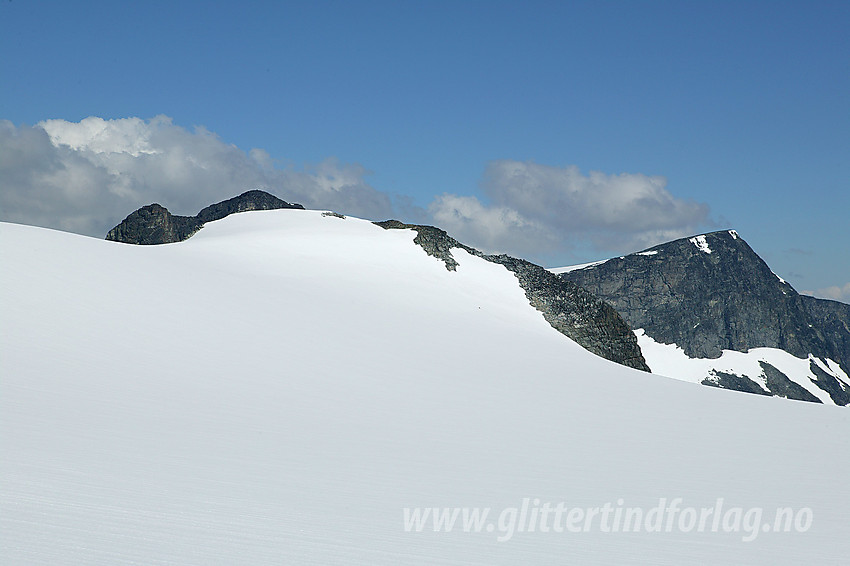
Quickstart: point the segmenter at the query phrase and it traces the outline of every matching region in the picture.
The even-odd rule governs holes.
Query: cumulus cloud
[[[187,129],[174,125],[169,117],[159,116],[149,120],[134,118],[106,120],[92,116],[79,122],[47,120],[33,126],[16,126],[8,121],[0,121],[0,212],[3,220],[50,227],[101,237],[130,212],[141,206],[155,202],[165,205],[175,214],[194,214],[204,206],[253,188],[265,189],[288,201],[300,203],[309,208],[329,208],[368,218],[384,219],[393,215],[390,196],[373,189],[365,180],[369,172],[359,165],[341,163],[332,158],[300,170],[276,168],[270,155],[262,149],[242,150],[203,128]]]
[[[249,189],[261,188],[309,208],[326,208],[361,217],[381,220],[393,217],[438,225],[460,240],[487,252],[504,252],[539,261],[548,255],[562,254],[574,246],[592,246],[603,252],[623,253],[696,232],[708,222],[708,206],[674,197],[667,189],[664,177],[635,174],[582,173],[576,166],[556,167],[510,160],[493,161],[487,165],[480,187],[485,198],[448,194],[436,196],[425,211],[404,198],[393,198],[366,183],[369,172],[362,165],[342,163],[333,158],[299,169],[278,167],[275,159],[260,147],[246,151],[221,140],[217,135],[199,126],[191,130],[176,125],[165,115],[150,119],[130,118],[112,120],[90,117],[78,122],[47,120],[30,127],[0,120],[0,220],[50,227],[100,237],[136,208],[157,201],[176,214],[195,214],[201,208]]]
[[[538,252],[587,242],[600,250],[632,250],[695,233],[701,226],[710,225],[708,205],[675,198],[666,188],[667,181],[664,177],[630,173],[612,174],[592,172],[585,176],[576,166],[557,167],[510,160],[491,161],[486,170],[480,187],[491,203],[485,204],[474,197],[443,196],[434,201],[429,211],[435,219],[440,219],[449,232],[456,231],[491,248],[514,252],[537,245]]]
[[[554,249],[558,246],[559,242],[543,223],[525,217],[515,209],[505,206],[485,206],[476,197],[444,194],[435,198],[428,210],[435,224],[446,230],[457,239],[486,252],[508,252],[522,257],[531,256]]]
[[[830,299],[847,303],[850,303],[850,281],[842,286],[832,286],[825,288],[812,291],[801,291],[805,294],[817,297]]]

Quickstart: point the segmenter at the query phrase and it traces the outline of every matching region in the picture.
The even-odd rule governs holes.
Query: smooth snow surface
[[[710,255],[712,252],[707,242],[705,235],[700,235],[689,239],[690,242],[694,245],[701,251]]]
[[[849,412],[844,409],[718,390],[631,370],[593,356],[552,329],[528,303],[514,276],[502,267],[456,250],[456,274],[413,244],[413,231],[385,230],[361,220],[324,217],[317,211],[280,210],[237,214],[207,225],[187,242],[157,246],[133,246],[18,225],[0,224],[0,557],[3,565],[412,564],[656,564],[842,564],[850,552]],[[813,525],[805,532],[761,532],[749,543],[742,532],[524,532],[498,543],[498,532],[404,532],[404,507],[518,507],[524,497],[577,507],[601,507],[608,503],[651,509],[662,499],[684,498],[683,507],[761,507],[769,523],[777,506],[812,509]]]
[[[552,268],[548,268],[548,272],[549,271],[556,274],[563,273],[586,268],[598,265],[604,263],[609,260],[606,259],[582,264]]]
[[[657,342],[647,335],[643,329],[636,329],[635,333],[647,363],[654,373],[681,380],[698,383],[710,376],[713,370],[748,377],[768,393],[763,369],[758,362],[762,361],[767,362],[783,373],[792,381],[804,388],[825,404],[835,404],[827,392],[816,385],[816,377],[809,366],[812,359],[824,371],[847,383],[849,379],[838,364],[831,360],[822,360],[811,355],[804,359],[798,358],[783,350],[774,348],[754,348],[745,353],[731,350],[723,350],[721,356],[715,359],[688,357],[682,348],[675,344],[665,344]]]

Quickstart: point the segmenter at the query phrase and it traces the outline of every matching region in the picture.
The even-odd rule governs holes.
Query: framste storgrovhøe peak
[[[560,277],[574,282],[610,303],[635,330],[640,329],[656,343],[677,345],[689,358],[718,359],[724,351],[747,352],[757,348],[773,348],[803,359],[809,358],[810,379],[838,405],[850,404],[850,385],[838,377],[838,370],[828,364],[828,360],[835,362],[845,374],[850,374],[850,305],[801,295],[789,284],[772,272],[770,268],[734,230],[723,230],[661,244],[640,252],[562,273]],[[702,381],[708,385],[810,401],[819,401],[813,393],[790,380],[767,361],[761,360],[754,376],[719,370]],[[763,386],[756,384],[753,378],[760,380]]]

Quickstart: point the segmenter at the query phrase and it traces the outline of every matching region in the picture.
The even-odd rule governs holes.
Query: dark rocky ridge
[[[828,393],[833,401],[838,405],[846,405],[850,404],[850,390],[841,386],[841,383],[834,377],[823,370],[813,359],[810,363],[810,370],[815,376],[814,382],[822,389]]]
[[[703,385],[751,393],[768,396],[772,395],[756,383],[747,377],[732,373],[715,370],[710,370],[710,375],[702,381]]]
[[[263,191],[251,190],[232,198],[206,207],[193,217],[173,215],[164,207],[156,203],[145,206],[133,212],[106,235],[107,240],[143,245],[152,245],[177,242],[186,240],[203,227],[204,223],[221,219],[233,213],[255,210],[290,209],[304,209],[300,204],[291,204]]]
[[[194,217],[172,215],[166,208],[155,203],[140,208],[132,213],[107,234],[106,239],[126,243],[147,245],[182,241],[192,236],[204,224]]]
[[[595,354],[623,365],[645,371],[649,370],[632,331],[620,315],[608,304],[579,286],[561,279],[544,268],[526,261],[505,255],[486,255],[453,239],[443,230],[430,226],[405,224],[396,220],[375,223],[385,229],[412,229],[418,233],[414,240],[427,254],[444,262],[447,270],[455,271],[458,264],[451,252],[452,248],[459,248],[488,261],[502,265],[515,274],[530,304],[540,311],[552,327]]]
[[[746,352],[755,347],[779,348],[803,359],[810,354],[822,359],[831,358],[850,375],[850,305],[799,295],[792,286],[778,278],[748,244],[733,231],[718,231],[701,236],[711,253],[703,251],[697,238],[685,238],[656,246],[642,252],[609,260],[603,263],[560,274],[562,279],[574,282],[610,303],[633,328],[643,328],[648,336],[661,343],[679,345],[689,357],[718,358],[724,349]],[[784,383],[771,366],[764,374],[776,389],[775,394],[808,401],[812,395]],[[844,399],[848,389],[833,377],[821,372],[816,375],[830,383],[817,384],[834,398]],[[752,389],[749,384],[726,375],[708,379],[705,384],[741,390]]]
[[[766,378],[767,389],[777,396],[792,399],[801,400],[809,402],[822,403],[819,399],[801,386],[791,380],[782,372],[772,365],[764,361],[760,361],[759,363]]]
[[[292,209],[304,209],[303,205],[289,203],[269,193],[259,190],[251,190],[234,197],[209,206],[201,210],[196,217],[204,223],[221,219],[231,214],[257,210]]]
[[[427,254],[444,262],[447,270],[455,271],[458,264],[451,253],[451,248],[460,248],[473,255],[484,257],[482,253],[471,247],[464,245],[448,235],[445,231],[432,226],[408,224],[403,223],[397,220],[387,220],[374,223],[385,229],[412,229],[418,233],[413,242],[422,247]]]

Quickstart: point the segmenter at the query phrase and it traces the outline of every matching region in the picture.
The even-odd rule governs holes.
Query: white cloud
[[[160,115],[149,123],[137,118],[131,118],[116,120],[107,120],[97,117],[88,117],[78,123],[74,123],[56,119],[42,121],[38,125],[47,132],[54,144],[65,145],[74,150],[89,150],[95,153],[126,153],[134,156],[161,153],[152,147],[150,141],[151,134],[158,125],[170,125],[170,120]]]
[[[47,120],[32,127],[15,125],[8,121],[0,121],[0,212],[3,220],[51,227],[101,237],[113,226],[138,207],[155,202],[165,205],[175,214],[195,214],[203,207],[253,188],[263,188],[290,202],[298,202],[309,208],[328,208],[367,218],[384,219],[393,215],[389,196],[374,189],[363,180],[368,173],[361,165],[343,164],[332,158],[302,170],[274,168],[271,156],[262,149],[252,149],[247,153],[201,127],[190,131],[173,124],[169,117],[159,116],[149,120],[134,118],[111,120],[91,117],[78,122]]]
[[[602,250],[632,250],[695,233],[709,222],[707,205],[676,198],[667,189],[665,177],[626,173],[613,175],[596,172],[583,175],[576,166],[556,167],[527,162],[502,160],[491,162],[486,169],[481,188],[492,204],[485,205],[473,197],[442,196],[432,204],[431,211],[435,219],[442,219],[447,230],[470,233],[470,245],[479,241],[515,254],[518,248],[527,248],[532,241],[538,242],[537,251],[559,246],[563,249],[571,244],[588,243]],[[462,211],[474,209],[476,215],[465,215]],[[463,207],[458,204],[463,197]]]
[[[457,239],[486,252],[504,252],[509,249],[512,254],[522,257],[533,256],[542,252],[552,250],[558,243],[541,223],[526,219],[517,211],[508,207],[493,206],[485,207],[476,197],[444,194],[435,198],[428,210],[435,224],[444,229]]]
[[[191,215],[210,204],[254,188],[263,188],[290,202],[298,202],[309,208],[328,208],[356,216],[381,220],[398,216],[390,196],[373,188],[365,180],[370,173],[360,164],[345,164],[331,158],[302,169],[275,167],[276,160],[264,149],[254,148],[246,152],[199,126],[191,131],[176,125],[165,115],[150,119],[130,118],[112,120],[90,117],[78,122],[48,119],[31,128],[0,120],[0,219],[50,227],[101,237],[128,214],[141,206],[157,201],[176,214]],[[403,199],[395,199],[406,216],[441,227],[460,241],[489,252],[504,252],[538,261],[548,253],[561,253],[575,246],[593,245],[599,250],[621,253],[693,233],[708,220],[708,206],[676,198],[667,189],[664,177],[635,174],[608,175],[596,171],[584,176],[576,166],[562,168],[503,159],[487,165],[481,185],[487,203],[475,197],[446,194],[435,197],[425,212]]]
[[[831,299],[843,302],[850,303],[850,281],[842,286],[832,286],[812,291],[803,291],[800,293],[818,297]]]

